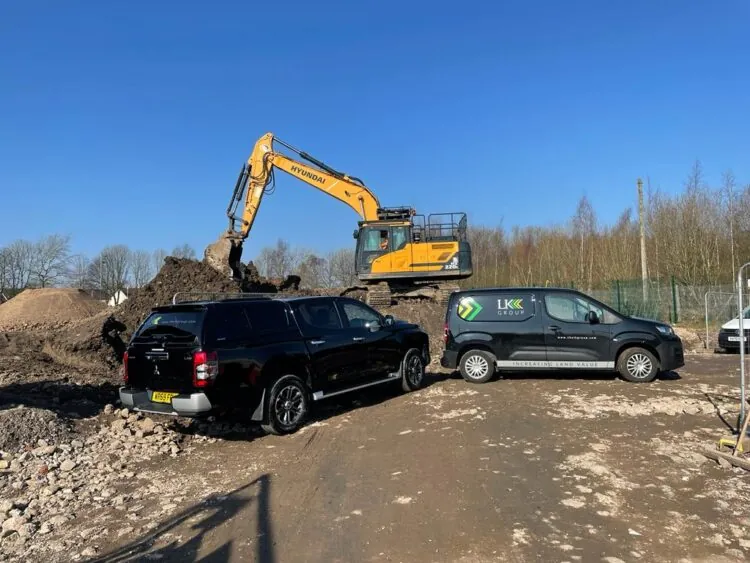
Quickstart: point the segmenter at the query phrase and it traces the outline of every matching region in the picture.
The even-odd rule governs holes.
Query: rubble
[[[126,409],[118,410],[109,404],[109,415],[102,414],[94,419],[96,423],[87,433],[72,433],[50,445],[46,439],[37,439],[33,448],[27,443],[2,447],[2,459],[10,462],[9,469],[0,472],[0,554],[11,554],[24,560],[40,560],[45,552],[67,552],[78,547],[78,541],[66,531],[70,523],[96,511],[110,507],[130,508],[147,499],[149,490],[137,487],[138,467],[148,460],[162,456],[176,457],[191,449],[188,443],[204,438],[177,431],[174,425],[167,427],[141,415],[129,413]]]
[[[37,445],[40,440],[44,441],[43,445],[47,447],[51,444],[55,444],[64,439],[70,434],[70,426],[51,411],[42,409],[20,406],[12,409],[0,410],[0,447],[0,451],[8,451],[28,445]]]

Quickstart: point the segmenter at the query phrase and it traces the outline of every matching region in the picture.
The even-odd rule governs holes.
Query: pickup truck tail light
[[[126,350],[123,355],[122,364],[122,375],[124,383],[126,384],[129,382],[128,365],[128,351]]]
[[[217,353],[213,352],[198,351],[193,353],[193,382],[195,387],[204,388],[212,384],[219,372],[219,367]]]

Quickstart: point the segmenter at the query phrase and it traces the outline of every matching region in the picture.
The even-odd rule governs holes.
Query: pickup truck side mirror
[[[600,321],[598,316],[596,312],[594,311],[589,311],[586,315],[586,320],[591,324],[598,324]]]
[[[388,326],[392,326],[394,323],[394,318],[392,315],[388,314],[389,315],[385,315],[385,325]]]
[[[375,332],[380,331],[382,327],[378,321],[374,321],[367,323],[367,325],[366,325],[370,332]]]

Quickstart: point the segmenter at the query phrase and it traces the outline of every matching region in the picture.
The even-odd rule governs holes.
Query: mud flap
[[[264,422],[265,400],[266,389],[264,388],[261,394],[260,399],[251,417],[251,421]]]

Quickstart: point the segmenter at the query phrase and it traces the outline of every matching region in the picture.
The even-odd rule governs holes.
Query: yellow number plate
[[[170,404],[172,398],[178,395],[178,393],[166,392],[153,392],[151,398],[151,402],[165,403]]]

